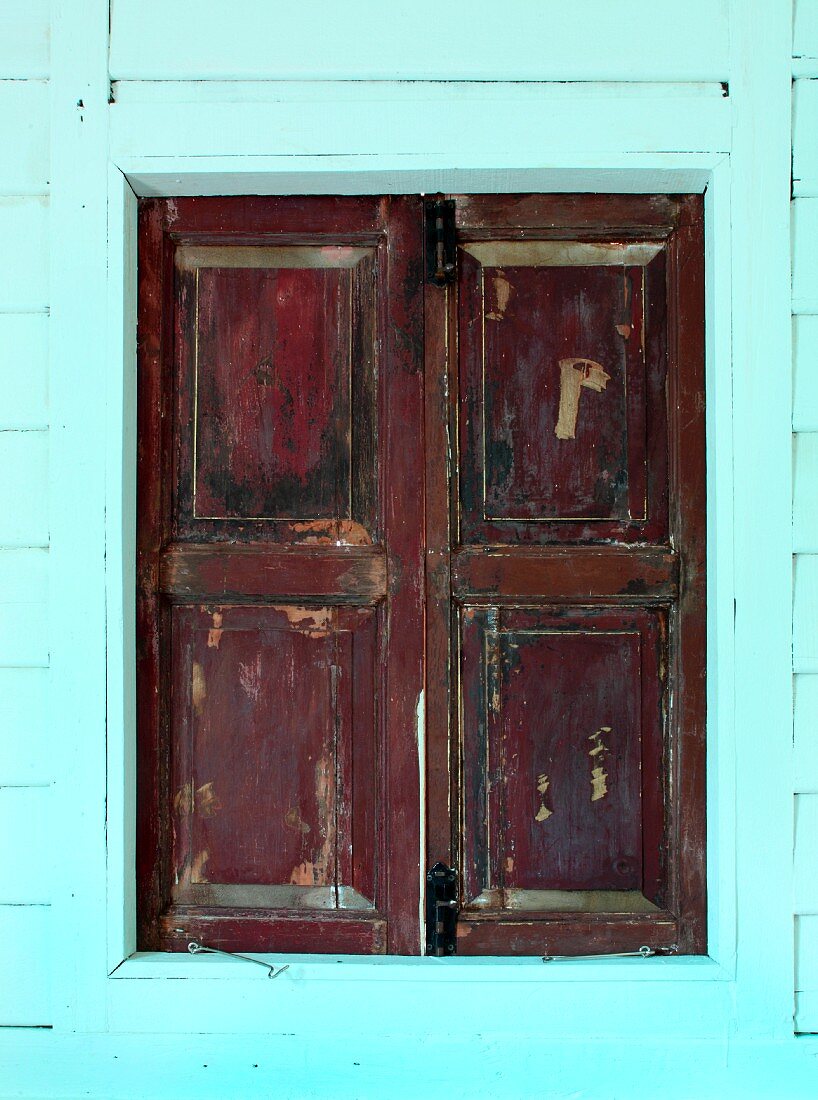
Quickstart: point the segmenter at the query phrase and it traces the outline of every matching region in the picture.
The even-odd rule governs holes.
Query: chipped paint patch
[[[213,781],[209,781],[196,789],[194,799],[194,807],[196,812],[205,817],[210,817],[222,809],[222,805],[214,790],[214,786]]]
[[[575,438],[581,389],[586,388],[596,392],[601,392],[606,389],[607,382],[611,377],[598,362],[584,358],[568,358],[559,360],[560,376],[560,402],[555,434],[557,438],[562,440]]]
[[[505,865],[505,869],[507,874],[511,874],[514,869],[515,862],[513,857],[509,856],[510,857],[506,857]]]
[[[486,314],[486,318],[498,321],[504,319],[505,311],[510,299],[513,288],[505,275],[501,272],[497,272],[494,276],[493,281],[495,300],[495,308]]]
[[[597,801],[605,797],[608,792],[607,781],[609,777],[602,765],[603,757],[609,750],[603,739],[604,735],[612,733],[611,727],[602,726],[587,739],[592,742],[592,747],[588,750],[588,754],[595,766],[592,768],[591,777],[592,790],[591,801]]]
[[[307,536],[301,540],[304,544],[321,545],[372,545],[372,540],[370,534],[361,524],[349,519],[341,520],[320,520],[297,522],[292,525],[294,532]]]
[[[607,783],[608,776],[602,767],[595,767],[592,771],[591,781],[592,783],[592,790],[591,801],[597,801],[605,797],[608,792]]]
[[[249,699],[255,703],[258,699],[261,686],[261,655],[259,652],[256,656],[254,663],[247,663],[239,662],[239,681],[245,693]]]
[[[298,632],[307,636],[318,638],[325,637],[329,634],[333,624],[333,609],[328,607],[310,607],[287,605],[276,605],[271,610],[283,613],[292,627]]]
[[[336,818],[335,811],[335,781],[334,760],[329,755],[322,755],[315,765],[315,793],[319,816],[319,829],[324,839],[320,850],[315,859],[314,873],[315,877],[315,885],[326,885],[331,879],[330,868],[334,867]]]
[[[194,806],[194,795],[192,782],[186,782],[175,795],[173,801],[174,811],[179,815],[184,816],[192,813]]]
[[[550,780],[546,772],[537,776],[537,790],[540,795],[540,806],[535,816],[536,822],[543,822],[553,815],[553,811],[546,804],[546,794],[550,786]]]
[[[184,888],[192,884],[207,883],[207,879],[204,874],[204,867],[209,859],[209,853],[208,849],[203,849],[190,859],[186,859],[181,871],[176,873],[176,884]]]
[[[305,835],[311,831],[311,827],[302,819],[299,809],[296,807],[289,808],[284,816],[284,823],[287,828]]]
[[[312,886],[317,884],[316,871],[314,864],[309,861],[304,861],[293,869],[290,878],[290,885]]]
[[[191,682],[192,705],[194,712],[197,716],[201,716],[206,698],[206,684],[203,667],[200,663],[194,661],[192,665]]]
[[[214,612],[212,615],[212,628],[208,631],[207,646],[210,648],[219,648],[221,638],[223,631],[222,627],[223,623],[223,614],[220,612]]]

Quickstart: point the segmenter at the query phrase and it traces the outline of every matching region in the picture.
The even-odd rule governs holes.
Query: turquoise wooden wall
[[[434,11],[362,0],[295,5],[246,0],[230,6],[206,0],[32,0],[0,8],[0,1097],[415,1097],[427,1092],[432,1060],[445,1067],[448,1095],[583,1097],[808,1097],[818,1091],[818,979],[818,263],[818,0],[725,0],[619,0],[456,2]],[[133,222],[136,194],[440,189],[708,189],[708,332],[711,560],[710,866],[713,940],[710,960],[575,964],[547,973],[539,962],[491,960],[443,969],[432,960],[292,960],[288,974],[270,984],[228,959],[131,958],[132,683],[128,680],[133,414]],[[792,351],[790,337],[789,169],[791,110],[793,166]]]

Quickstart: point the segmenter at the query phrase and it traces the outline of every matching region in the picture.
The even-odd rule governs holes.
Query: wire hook
[[[210,953],[217,954],[249,962],[264,967],[268,970],[268,978],[272,979],[278,976],[290,967],[288,963],[276,969],[275,966],[258,959],[241,954],[211,947],[201,944],[195,941],[188,942],[188,952],[193,955],[204,953]]]

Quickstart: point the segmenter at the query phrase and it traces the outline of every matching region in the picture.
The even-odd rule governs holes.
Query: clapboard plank
[[[818,793],[818,675],[802,674],[794,677],[794,789],[796,793]]]
[[[322,155],[326,152],[327,133],[332,133],[332,149],[339,154],[405,158],[408,149],[427,157],[446,155],[468,130],[476,111],[481,119],[480,156],[500,160],[514,146],[575,148],[579,155],[590,147],[613,154],[621,151],[621,133],[628,133],[628,150],[661,153],[708,149],[727,152],[731,144],[732,109],[719,84],[624,84],[596,86],[494,82],[489,97],[482,85],[402,82],[381,87],[364,82],[271,84],[215,81],[211,82],[118,82],[110,115],[111,153],[119,160],[142,154],[152,157],[245,157]],[[430,128],[426,119],[435,116],[435,126]]]
[[[228,26],[221,0],[200,0],[194,11],[186,4],[168,4],[160,0],[119,0],[112,8],[110,68],[114,79],[405,79],[484,80],[722,80],[728,77],[728,3],[724,0],[691,0],[674,8],[670,34],[667,8],[650,0],[587,0],[581,5],[561,5],[557,18],[553,5],[507,0],[501,18],[489,0],[443,6],[435,12],[434,34],[413,5],[393,5],[386,19],[379,0],[356,0],[355,5],[271,5],[265,0],[247,0],[233,8]]]
[[[42,313],[24,314],[0,314],[0,429],[43,428],[48,427],[48,316]]]
[[[55,840],[51,833],[51,811],[53,796],[51,787],[24,786],[20,787],[0,787],[0,904],[46,904],[51,901],[52,885],[51,853]]]
[[[52,941],[52,918],[49,906],[20,906],[0,905],[0,1026],[48,1026],[52,1019],[50,1000],[50,975],[55,966],[54,955],[48,946]]]
[[[48,576],[48,551],[44,549],[0,549],[0,666],[27,667],[48,665],[47,608]]]
[[[796,941],[796,992],[811,991],[818,993],[818,915],[798,916],[795,921]]]
[[[41,194],[48,190],[49,163],[49,112],[48,85],[45,81],[25,80],[0,80],[0,194],[9,195]]]
[[[795,80],[793,86],[793,193],[796,197],[818,195],[818,144],[814,137],[818,123],[818,79],[808,79],[804,78]]]
[[[50,743],[50,731],[48,721],[48,670],[41,668],[0,668],[0,782],[0,786],[19,784],[43,784],[53,780],[53,747]]]
[[[49,72],[50,0],[26,0],[26,4],[10,2],[0,5],[0,77],[18,79],[47,77]]]
[[[803,58],[818,58],[818,6],[814,0],[795,0],[794,11],[793,50],[793,56]]]
[[[818,672],[818,555],[808,554],[800,554],[795,557],[794,580],[793,636],[793,665],[795,673]]]
[[[48,203],[44,196],[28,197],[0,197],[0,312],[44,311],[48,304],[48,262],[47,239]]]
[[[818,914],[818,794],[802,794],[795,797],[795,841],[794,870],[795,884],[794,888],[795,902],[794,909],[797,915]]]
[[[47,502],[48,498],[48,430],[0,430],[0,470],[6,473],[0,478],[0,547],[47,546],[48,542]]]
[[[793,395],[793,430],[797,432],[806,431],[818,431],[818,315],[810,314],[802,314],[793,318],[793,344],[794,366]]]
[[[793,313],[818,313],[818,266],[812,261],[818,246],[818,198],[812,197],[795,199],[792,204],[792,307]]]
[[[793,527],[793,552],[798,553],[807,553],[818,552],[818,432],[799,432],[794,437]]]
[[[796,1034],[810,1034],[818,1032],[818,989],[796,993],[795,1002],[795,1016],[794,1021]]]

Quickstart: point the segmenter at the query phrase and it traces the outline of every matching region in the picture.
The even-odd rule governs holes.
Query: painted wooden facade
[[[637,1097],[661,1088],[668,1096],[814,1097],[818,1082],[818,889],[818,496],[818,383],[818,267],[818,5],[812,0],[697,0],[684,6],[646,2],[506,5],[501,19],[487,3],[446,8],[431,35],[427,17],[402,7],[386,22],[373,1],[294,8],[247,0],[227,23],[223,4],[119,0],[34,0],[0,12],[0,834],[0,1093],[21,1096],[417,1096],[439,1059],[450,1095]],[[242,960],[135,951],[135,359],[137,196],[248,194],[413,194],[565,191],[704,193],[708,484],[708,955],[688,958],[558,962],[502,957],[457,960],[281,956],[290,968],[273,981]],[[423,752],[427,698],[404,699]],[[172,584],[196,584],[190,561],[167,565]]]

